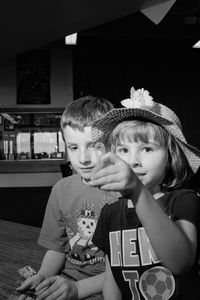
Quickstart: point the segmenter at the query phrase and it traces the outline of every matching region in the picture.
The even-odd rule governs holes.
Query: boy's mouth
[[[90,170],[93,170],[93,167],[88,167],[86,168],[81,168],[82,172],[86,172],[85,173],[92,171]]]

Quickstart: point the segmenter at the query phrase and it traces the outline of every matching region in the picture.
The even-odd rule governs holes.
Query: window
[[[65,159],[65,147],[60,128],[60,120],[62,113],[60,112],[32,112],[34,113],[26,112],[0,112],[0,116],[2,117],[2,121],[0,124],[0,160],[46,160]]]

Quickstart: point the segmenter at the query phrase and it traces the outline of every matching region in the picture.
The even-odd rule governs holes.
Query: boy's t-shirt
[[[93,242],[108,255],[112,272],[116,282],[120,289],[125,300],[134,299],[140,300],[149,299],[175,300],[180,299],[190,300],[199,299],[199,292],[200,280],[198,273],[197,258],[191,271],[183,276],[175,276],[167,269],[157,257],[144,228],[140,222],[137,216],[134,208],[128,208],[126,199],[122,198],[118,201],[110,205],[106,204],[102,210],[98,222],[93,238]],[[196,193],[190,190],[182,190],[168,193],[156,200],[169,217],[174,221],[181,219],[189,221],[198,227],[199,218],[200,200]],[[177,259],[181,254],[177,253]]]
[[[104,271],[105,261],[103,251],[99,250],[92,242],[92,239],[100,212],[105,203],[110,203],[114,201],[118,198],[119,194],[115,193],[105,192],[99,189],[91,187],[84,183],[79,175],[77,174],[62,179],[56,183],[52,189],[47,205],[43,222],[38,242],[40,245],[48,249],[66,253],[66,260],[65,267],[62,273],[73,279],[78,280],[90,276],[96,275]]]

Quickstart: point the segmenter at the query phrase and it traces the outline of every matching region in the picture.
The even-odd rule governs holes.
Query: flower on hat
[[[130,98],[122,100],[121,103],[124,107],[129,108],[140,108],[145,106],[152,107],[154,104],[153,98],[152,97],[147,90],[144,90],[144,88],[136,90],[135,90],[133,86],[130,91]]]

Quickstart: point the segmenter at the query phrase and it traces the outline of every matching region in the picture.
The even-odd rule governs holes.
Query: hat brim
[[[176,139],[176,140],[186,157],[189,164],[194,174],[195,173],[196,173],[200,166],[200,150],[193,146],[187,143],[185,143],[177,138]]]
[[[138,108],[121,108],[117,109],[113,109],[105,114],[104,116],[100,118],[93,122],[92,127],[92,131],[93,139],[95,142],[99,140],[104,140],[107,135],[122,121],[137,119],[141,119],[148,120],[155,123],[160,124],[162,124],[166,126],[172,125],[174,124],[170,121],[150,111]]]
[[[186,157],[191,168],[195,174],[200,166],[200,150],[187,143],[181,129],[177,125],[163,117],[160,116],[159,113],[157,114],[146,109],[134,108],[120,108],[118,109],[113,109],[107,113],[102,117],[93,122],[92,127],[92,137],[94,142],[100,141],[104,142],[106,137],[112,132],[117,125],[123,121],[137,119],[144,119],[159,125],[164,128],[174,136],[176,140]]]

